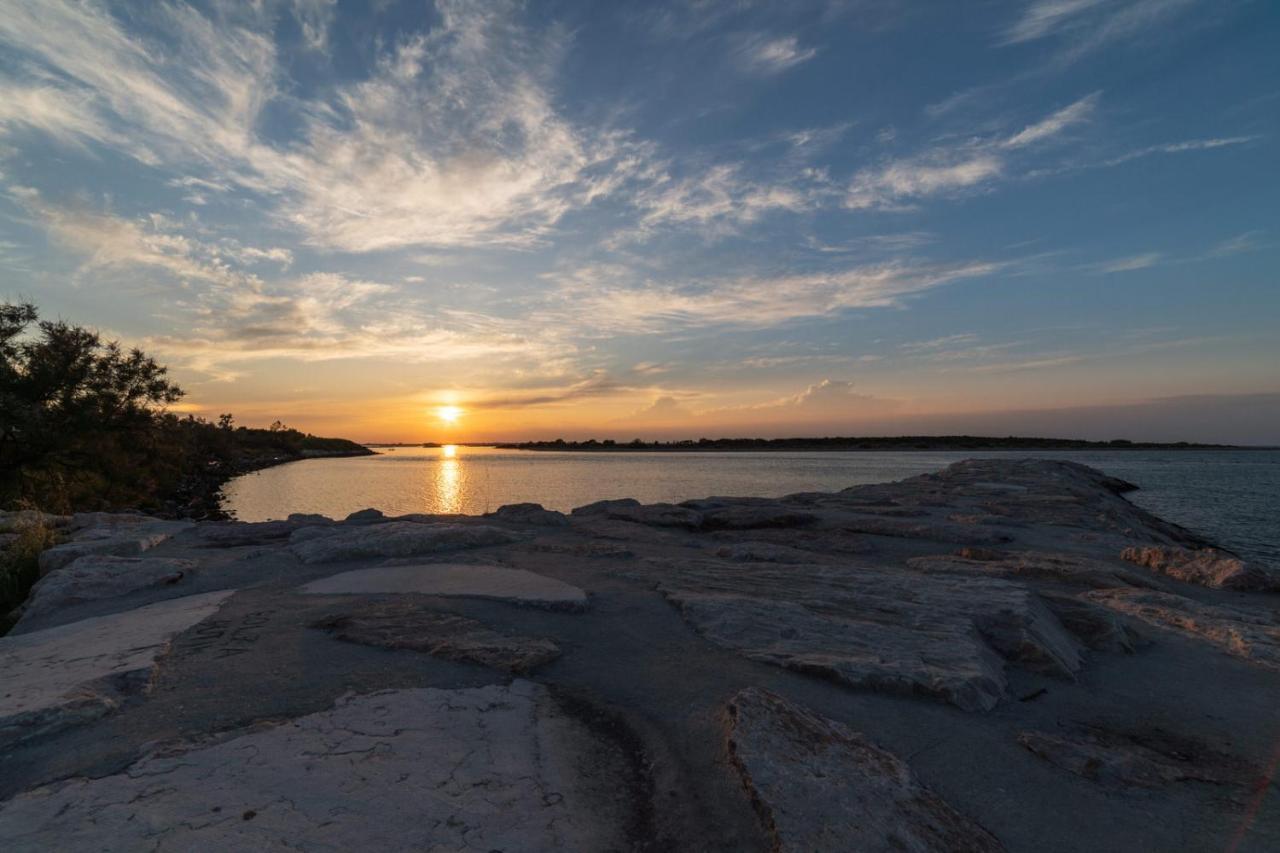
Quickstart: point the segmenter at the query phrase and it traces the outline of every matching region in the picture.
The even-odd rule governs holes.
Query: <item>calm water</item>
[[[1190,451],[1169,453],[1136,451],[701,453],[572,453],[504,451],[491,448],[395,448],[371,457],[305,460],[238,477],[226,487],[226,507],[245,522],[281,518],[293,512],[316,513],[338,518],[371,506],[387,513],[484,513],[507,503],[534,502],[563,511],[603,498],[635,497],[643,502],[677,501],[714,495],[778,496],[799,491],[833,491],[852,485],[895,480],[939,469],[964,458],[1029,457],[1072,459],[1142,486],[1128,497],[1144,507],[1254,559],[1280,565],[1280,451]]]

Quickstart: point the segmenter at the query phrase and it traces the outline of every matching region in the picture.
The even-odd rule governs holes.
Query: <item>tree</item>
[[[0,485],[5,492],[24,491],[20,482],[23,472],[41,472],[56,481],[75,469],[97,469],[123,450],[141,450],[140,433],[153,426],[164,407],[181,399],[184,392],[167,378],[167,369],[137,348],[126,351],[115,341],[104,342],[97,332],[60,321],[39,321],[34,305],[4,303],[0,305]]]

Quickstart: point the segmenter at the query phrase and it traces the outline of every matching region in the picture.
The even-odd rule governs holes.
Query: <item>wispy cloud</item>
[[[1000,35],[999,43],[1009,45],[1044,39],[1057,39],[1063,47],[1058,59],[1067,63],[1109,43],[1151,35],[1158,32],[1158,27],[1195,4],[1199,0],[1035,0],[1027,5],[1018,19]]]
[[[793,35],[777,36],[765,33],[750,33],[736,37],[733,53],[735,60],[740,67],[749,72],[770,75],[780,73],[811,59],[817,54],[817,48],[801,46],[797,37]]]
[[[1001,268],[998,263],[976,262],[961,264],[916,264],[893,262],[818,273],[767,278],[743,277],[680,286],[651,282],[632,287],[618,282],[606,271],[589,270],[561,283],[558,298],[573,306],[577,320],[565,319],[597,334],[615,332],[647,333],[677,328],[717,325],[756,328],[772,327],[802,318],[824,316],[848,309],[896,307],[914,295],[961,280],[993,274]]]
[[[845,198],[845,206],[854,209],[881,208],[892,209],[912,205],[916,200],[932,196],[943,196],[980,189],[1007,174],[1010,156],[1018,150],[1049,141],[1063,133],[1067,128],[1085,121],[1095,110],[1101,94],[1093,93],[1006,137],[990,137],[971,139],[953,145],[937,147],[914,156],[890,161],[880,166],[861,170],[852,180]]]
[[[1158,252],[1150,252],[1107,261],[1093,266],[1096,271],[1107,274],[1139,270],[1154,266],[1162,261],[1163,255]]]

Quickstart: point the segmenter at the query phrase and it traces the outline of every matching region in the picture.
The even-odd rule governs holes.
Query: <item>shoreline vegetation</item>
[[[729,438],[688,440],[619,442],[611,440],[566,441],[562,439],[486,445],[504,449],[539,451],[605,452],[758,451],[796,451],[911,450],[934,451],[967,450],[1056,450],[1071,449],[1094,450],[1243,450],[1268,448],[1185,442],[1162,443],[1122,440],[1102,441],[1014,436],[1004,437],[957,435],[950,436],[793,437],[789,438]]]

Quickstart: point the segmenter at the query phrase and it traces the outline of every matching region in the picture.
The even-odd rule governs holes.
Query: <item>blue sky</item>
[[[0,295],[35,299],[47,314],[88,324],[161,355],[190,393],[187,408],[373,439],[976,431],[1280,443],[1280,220],[1280,9],[1271,3],[1194,0],[1032,0],[972,2],[379,3],[285,2],[174,4],[0,0]],[[433,416],[445,404],[465,413],[453,426]]]

